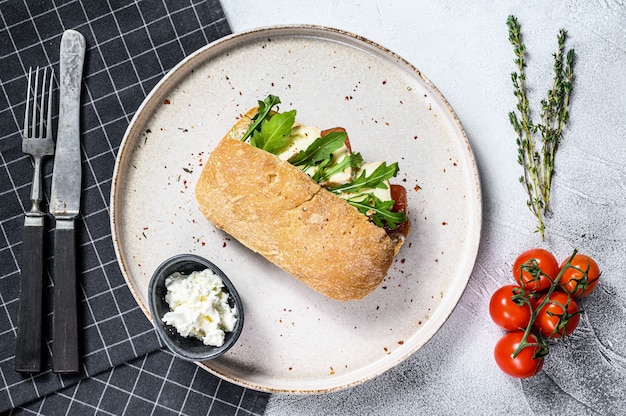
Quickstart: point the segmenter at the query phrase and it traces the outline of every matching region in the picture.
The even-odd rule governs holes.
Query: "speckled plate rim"
[[[111,213],[110,222],[114,247],[119,266],[130,290],[138,304],[150,321],[153,319],[147,305],[142,302],[125,263],[117,229],[116,212],[118,185],[122,179],[119,174],[122,170],[121,157],[131,144],[129,140],[145,112],[154,109],[153,101],[159,92],[178,82],[185,74],[185,68],[194,63],[201,63],[203,55],[212,50],[219,49],[228,49],[230,44],[243,42],[248,38],[257,38],[261,35],[269,37],[296,33],[310,37],[327,38],[336,42],[344,41],[352,45],[359,44],[363,48],[385,59],[391,60],[408,69],[427,86],[447,112],[447,116],[453,120],[454,128],[462,141],[470,164],[473,189],[468,189],[471,199],[473,209],[471,221],[473,232],[468,236],[466,243],[469,255],[465,260],[464,272],[447,293],[443,301],[424,326],[420,328],[420,342],[414,344],[410,350],[405,350],[403,354],[398,354],[383,367],[374,365],[366,367],[346,376],[337,377],[334,385],[317,388],[313,387],[291,389],[287,388],[276,388],[236,378],[226,372],[214,368],[207,362],[197,364],[202,368],[228,381],[244,387],[272,393],[317,394],[346,389],[363,383],[376,377],[406,360],[430,340],[447,320],[455,308],[464,292],[472,272],[478,251],[482,227],[482,204],[480,179],[472,149],[464,129],[454,110],[436,86],[413,65],[392,51],[364,37],[344,30],[320,25],[296,24],[288,25],[266,26],[226,36],[203,47],[183,59],[158,82],[144,100],[130,122],[120,146],[113,173],[110,200]]]

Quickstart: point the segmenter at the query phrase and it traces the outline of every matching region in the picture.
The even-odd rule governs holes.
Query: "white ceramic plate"
[[[154,269],[165,259],[179,253],[197,253],[216,263],[233,281],[245,303],[245,327],[237,345],[220,359],[200,364],[203,368],[234,383],[264,391],[315,393],[345,388],[365,381],[401,363],[433,336],[453,310],[465,288],[475,262],[481,227],[481,205],[479,179],[469,143],[455,114],[438,90],[414,67],[395,54],[368,40],[339,30],[313,26],[269,27],[227,37],[199,50],[176,66],[150,93],[131,122],[120,148],[113,177],[111,225],[119,265],[133,294],[148,317],[147,285]],[[412,231],[382,285],[363,300],[345,303],[326,299],[212,226],[198,210],[194,196],[195,183],[210,152],[243,112],[271,93],[282,98],[281,110],[297,108],[300,123],[325,127],[341,126],[347,128],[353,148],[361,152],[365,160],[399,161],[401,171],[396,180],[407,188]]]

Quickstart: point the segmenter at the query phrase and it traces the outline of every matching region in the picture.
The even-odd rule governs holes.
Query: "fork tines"
[[[29,146],[28,139],[50,139],[52,136],[52,94],[54,78],[54,70],[44,67],[42,72],[38,66],[35,70],[29,68],[25,115],[23,136],[24,138],[24,146]],[[42,78],[41,82],[39,81],[40,73],[42,73]],[[39,120],[37,120],[37,114],[39,114]],[[34,86],[33,83],[33,74],[34,76]],[[47,115],[44,120],[44,114]],[[46,153],[46,155],[53,153]],[[53,148],[49,150],[53,151]]]

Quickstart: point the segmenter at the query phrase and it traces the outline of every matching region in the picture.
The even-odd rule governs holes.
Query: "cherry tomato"
[[[534,334],[528,334],[527,342],[534,345],[525,346],[513,359],[512,355],[518,347],[524,336],[524,331],[514,331],[505,334],[498,342],[494,349],[494,356],[497,364],[503,372],[513,377],[520,378],[528,378],[538,373],[542,368],[544,361],[542,353],[542,349],[538,344],[538,339]]]
[[[391,196],[394,201],[394,204],[392,210],[394,212],[400,212],[407,213],[407,204],[408,206],[407,199],[406,189],[403,185],[391,184],[390,189]]]
[[[564,270],[560,280],[560,285],[563,290],[575,297],[583,297],[588,295],[594,290],[598,283],[601,272],[596,262],[589,256],[581,254],[575,254],[568,268]],[[562,262],[561,268],[565,267],[568,259]]]
[[[513,275],[518,284],[526,290],[531,292],[542,291],[548,289],[553,281],[557,276],[560,269],[557,261],[553,254],[546,250],[539,248],[534,248],[521,253],[514,262],[513,271]]]
[[[553,338],[560,338],[573,332],[577,326],[580,320],[580,313],[576,302],[573,297],[564,292],[556,291],[551,294],[546,302],[538,312],[534,324],[535,327],[543,336]],[[543,304],[545,296],[539,302]]]
[[[507,285],[500,288],[494,292],[490,300],[489,309],[490,315],[494,323],[503,328],[510,331],[524,329],[527,327],[531,316],[531,311],[528,303],[520,296],[521,287],[514,285]],[[512,298],[516,297],[522,304],[518,305]]]

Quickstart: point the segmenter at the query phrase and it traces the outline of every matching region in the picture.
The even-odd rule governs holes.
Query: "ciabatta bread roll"
[[[376,225],[344,199],[325,189],[300,169],[270,153],[241,140],[257,110],[253,108],[243,116],[210,154],[195,188],[195,194],[201,211],[211,223],[318,292],[333,299],[344,301],[360,299],[374,290],[384,278],[403,240],[402,236],[391,237],[385,229]],[[405,234],[409,229],[407,220]]]

